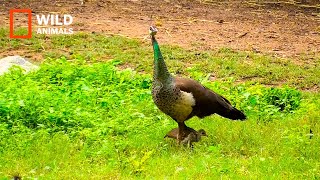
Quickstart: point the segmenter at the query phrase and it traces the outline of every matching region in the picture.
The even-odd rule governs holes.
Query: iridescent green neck
[[[171,80],[171,75],[168,71],[165,63],[160,50],[158,43],[155,38],[156,37],[152,36],[152,42],[154,53],[154,79],[156,79],[160,81],[164,81]]]

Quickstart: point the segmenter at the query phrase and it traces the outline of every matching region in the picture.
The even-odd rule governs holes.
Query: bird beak
[[[156,34],[158,31],[156,27],[152,26],[150,26],[149,32],[151,36],[157,35]]]

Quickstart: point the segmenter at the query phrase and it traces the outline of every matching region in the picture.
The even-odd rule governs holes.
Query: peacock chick
[[[182,144],[187,145],[190,147],[192,147],[192,143],[194,142],[198,142],[200,141],[202,136],[207,136],[206,131],[202,129],[201,129],[197,131],[192,128],[186,126],[183,128],[175,128],[168,132],[165,138],[172,138],[177,140],[178,144]],[[178,138],[179,132],[180,129],[181,139]],[[182,133],[181,130],[181,129],[183,129]]]

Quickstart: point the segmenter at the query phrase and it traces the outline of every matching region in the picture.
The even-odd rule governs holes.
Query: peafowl
[[[154,56],[153,82],[152,85],[152,97],[154,102],[159,109],[177,122],[179,127],[178,140],[183,141],[183,132],[186,128],[185,121],[195,116],[202,118],[216,113],[221,116],[234,120],[246,120],[246,115],[231,105],[231,104],[227,99],[220,95],[205,87],[198,82],[192,79],[173,76],[169,73],[161,52],[158,42],[156,40],[155,36],[158,31],[155,27],[151,26],[150,29],[150,34],[153,48]]]
[[[175,128],[173,129],[169,132],[167,134],[164,138],[172,138],[178,140],[178,142],[179,143],[185,144],[191,147],[193,142],[198,142],[200,141],[202,136],[207,136],[205,130],[201,129],[198,131],[195,130],[189,127],[188,127],[183,123],[180,124],[184,124],[184,127]],[[178,139],[179,129],[182,134],[181,135],[181,141],[179,141]]]

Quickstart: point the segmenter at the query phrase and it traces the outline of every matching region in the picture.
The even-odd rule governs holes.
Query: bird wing
[[[196,103],[191,114],[189,118],[190,118],[195,115],[201,118],[216,113],[224,117],[231,119],[245,119],[245,115],[241,112],[232,106],[230,102],[227,99],[220,95],[205,87],[198,82],[194,80],[186,78],[176,77],[175,79],[175,83],[176,87],[183,91],[190,93],[192,93]]]

